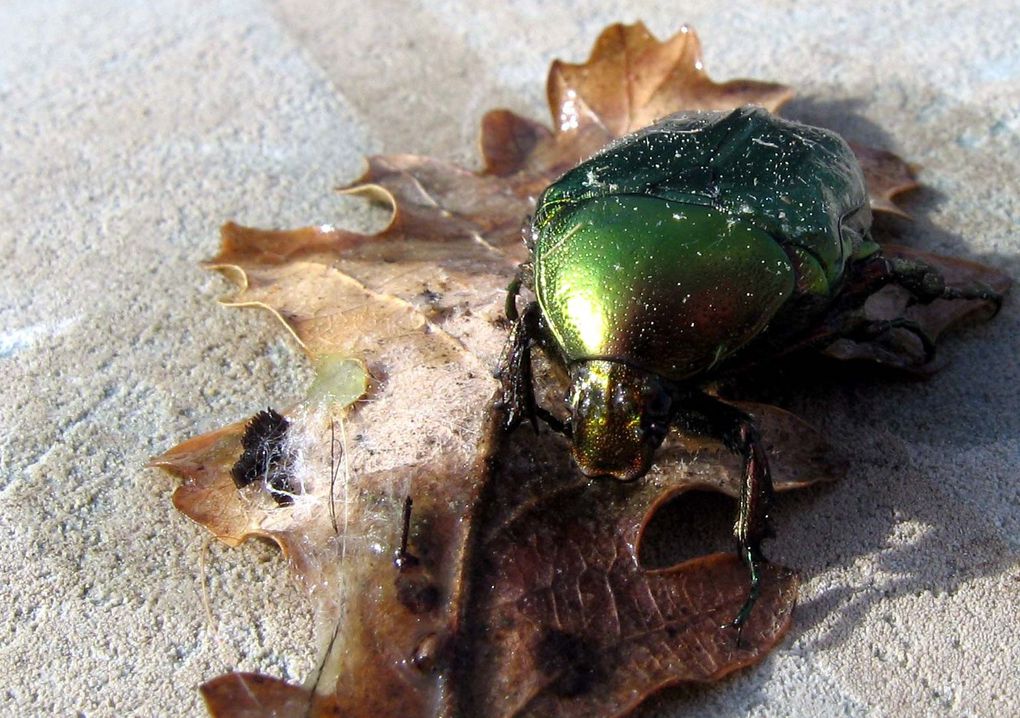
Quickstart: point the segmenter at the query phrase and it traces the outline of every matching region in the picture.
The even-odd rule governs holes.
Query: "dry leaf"
[[[573,468],[562,437],[521,430],[497,455],[482,510],[471,545],[474,556],[458,557],[451,548],[464,546],[460,528],[465,495],[479,488],[467,477],[429,485],[428,477],[363,476],[355,483],[364,503],[394,502],[388,481],[406,486],[416,498],[412,548],[442,598],[436,611],[410,612],[397,596],[401,579],[388,551],[374,554],[355,539],[366,529],[387,546],[397,546],[399,523],[351,511],[345,555],[322,507],[328,503],[328,481],[315,488],[310,481],[292,509],[278,509],[263,500],[261,513],[233,484],[225,456],[240,454],[239,425],[180,445],[159,462],[186,477],[177,505],[199,521],[196,511],[214,502],[227,518],[245,513],[263,524],[256,532],[282,544],[314,600],[335,599],[347,585],[343,651],[333,650],[330,676],[340,669],[335,695],[314,697],[309,691],[261,676],[230,674],[202,687],[212,714],[219,716],[268,716],[281,706],[314,706],[313,715],[610,715],[626,711],[659,688],[681,681],[711,681],[760,659],[786,632],[796,595],[796,580],[790,570],[768,566],[761,599],[738,645],[734,631],[721,626],[733,617],[746,596],[746,571],[735,557],[718,553],[666,569],[647,569],[638,562],[641,534],[658,508],[683,491],[708,488],[737,496],[741,472],[739,461],[717,443],[674,438],[664,447],[663,459],[643,481],[628,485],[584,480]],[[839,477],[846,468],[831,459],[826,443],[800,420],[772,406],[743,404],[758,421],[772,457],[779,491]],[[238,524],[212,521],[206,524],[227,541],[235,541]],[[427,671],[413,669],[411,656],[424,656],[423,645],[431,651]],[[301,520],[280,521],[281,512],[300,512],[302,505],[309,513]],[[469,580],[473,589],[468,601],[462,583]]]
[[[909,216],[893,202],[894,196],[919,187],[913,169],[897,156],[891,152],[851,142],[849,144],[860,162],[867,182],[872,210],[885,212],[905,217]]]
[[[630,484],[584,480],[572,465],[565,439],[555,436],[536,437],[527,429],[518,432],[497,459],[481,524],[476,586],[466,622],[465,658],[457,682],[468,690],[461,703],[462,715],[579,716],[624,714],[661,687],[684,681],[710,682],[757,660],[785,634],[796,595],[796,579],[790,570],[770,565],[763,596],[739,646],[731,629],[719,629],[738,612],[747,591],[746,571],[735,556],[716,553],[661,570],[641,566],[639,556],[643,532],[657,510],[679,494],[694,489],[711,489],[737,497],[742,466],[738,460],[718,443],[676,438],[663,447],[662,459],[643,480]],[[840,476],[846,467],[832,460],[827,444],[795,416],[766,405],[741,404],[756,418],[772,454],[777,489],[785,490]]]
[[[515,173],[542,176],[543,183],[538,189],[612,140],[680,110],[724,110],[755,103],[775,112],[794,95],[792,89],[778,84],[741,80],[715,84],[703,69],[700,42],[694,32],[686,27],[666,42],[659,42],[641,22],[630,25],[613,25],[601,33],[587,62],[578,65],[554,61],[547,82],[547,94],[553,121],[553,131],[504,110],[491,111],[483,120],[481,143],[487,173],[505,176]]]
[[[484,116],[481,141],[484,169],[476,173],[435,159],[408,155],[371,158],[365,174],[345,191],[388,204],[394,212],[385,231],[369,236],[326,227],[274,232],[225,225],[221,251],[210,263],[240,287],[229,304],[259,306],[274,312],[319,365],[347,361],[369,386],[357,403],[322,401],[330,379],[321,375],[316,394],[287,413],[286,447],[294,502],[280,507],[257,483],[238,489],[229,472],[242,451],[243,423],[187,441],[152,462],[183,478],[174,505],[231,546],[258,535],[279,543],[321,616],[324,658],[314,692],[263,676],[230,673],[202,687],[209,709],[215,716],[326,715],[354,716],[515,715],[609,716],[625,712],[662,686],[682,681],[711,681],[761,659],[787,630],[797,582],[786,568],[768,566],[762,596],[738,646],[732,630],[719,627],[734,616],[746,593],[746,573],[735,558],[716,554],[666,569],[647,570],[638,560],[642,532],[659,506],[681,491],[706,487],[736,496],[740,473],[738,461],[716,443],[668,440],[648,477],[632,486],[586,481],[572,468],[561,438],[520,431],[500,448],[493,407],[495,369],[505,339],[504,288],[526,255],[519,232],[536,196],[555,177],[611,140],[671,112],[759,104],[776,111],[793,93],[781,85],[741,80],[716,84],[703,72],[697,37],[687,29],[661,43],[640,24],[607,28],[585,65],[553,64],[547,84],[554,129],[500,109]],[[844,472],[812,429],[776,408],[754,405],[782,489],[835,478]],[[905,163],[886,153],[855,147],[864,164],[875,209],[895,210],[890,198],[914,182]],[[907,350],[863,344],[844,353],[903,366],[917,360]],[[399,569],[392,560],[402,538],[404,498],[413,498],[407,557]],[[922,319],[938,331],[962,309],[955,303]],[[545,396],[563,396],[555,371],[543,373],[538,391]],[[943,268],[989,279],[983,269],[941,259]]]

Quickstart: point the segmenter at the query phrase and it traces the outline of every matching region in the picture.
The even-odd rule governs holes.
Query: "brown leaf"
[[[234,718],[258,718],[312,715],[326,717],[343,715],[330,697],[314,696],[307,690],[267,676],[249,673],[229,673],[202,685],[201,692],[211,716],[230,716]]]
[[[747,594],[747,571],[733,555],[715,554],[659,570],[643,566],[638,559],[644,530],[659,507],[684,491],[707,488],[738,496],[742,465],[717,442],[675,441],[649,475],[634,484],[586,480],[572,467],[563,438],[521,431],[500,451],[483,519],[479,571],[466,623],[465,656],[457,682],[470,689],[461,703],[463,715],[577,716],[622,714],[663,686],[685,681],[710,682],[760,659],[786,633],[796,595],[796,578],[789,570],[769,565],[762,595],[738,646],[734,630],[722,626],[735,616]],[[832,460],[826,443],[803,422],[773,406],[741,404],[756,417],[772,456],[777,489],[784,490],[841,476],[844,466]]]
[[[464,599],[467,543],[491,447],[491,399],[496,385],[488,366],[406,300],[376,292],[321,260],[322,234],[301,231],[288,241],[294,257],[283,263],[273,248],[283,237],[256,233],[241,235],[228,228],[231,275],[243,286],[233,302],[267,307],[278,313],[314,358],[330,353],[361,359],[373,380],[369,399],[345,412],[305,405],[290,413],[289,440],[300,460],[295,463],[293,482],[302,488],[292,507],[278,507],[253,491],[257,485],[237,491],[229,474],[230,458],[241,454],[238,426],[185,443],[154,462],[185,478],[174,499],[180,509],[232,544],[253,535],[269,537],[282,547],[329,626],[339,625],[339,638],[326,663],[325,681],[332,681],[344,715],[425,715],[452,700],[445,682],[425,681],[406,665],[424,636],[450,634]],[[427,534],[412,533],[412,544],[422,557],[423,574],[441,599],[425,613],[403,607],[391,557],[400,540],[401,505],[408,494],[415,498],[415,527],[427,527]],[[473,339],[478,353],[498,353],[502,338],[492,321],[465,300],[464,316],[445,315],[444,322]],[[332,482],[331,433],[334,427],[345,440],[341,476]],[[397,274],[381,280],[405,289]],[[439,401],[422,401],[423,390],[443,398]],[[496,292],[473,292],[490,304]],[[435,272],[449,267],[437,262]]]
[[[616,24],[605,29],[597,40],[589,58],[583,65],[554,61],[547,82],[547,94],[553,122],[552,133],[543,126],[505,110],[492,111],[483,119],[481,144],[486,174],[504,176],[519,173],[543,178],[537,190],[612,140],[678,111],[727,110],[751,103],[776,111],[794,95],[792,89],[779,84],[737,79],[720,84],[711,80],[703,68],[700,42],[695,32],[685,26],[669,40],[660,43],[641,22],[630,25]]]
[[[639,25],[608,27],[585,64],[554,63],[547,83],[554,129],[499,109],[484,116],[482,130],[483,171],[477,173],[435,159],[405,155],[371,158],[364,174],[344,191],[387,204],[393,213],[386,230],[371,236],[326,226],[279,232],[224,225],[220,253],[208,263],[239,286],[229,305],[269,308],[294,335],[314,361],[353,361],[369,387],[361,401],[332,404],[312,395],[287,412],[286,448],[294,503],[278,506],[259,481],[238,490],[229,471],[241,452],[242,423],[187,441],[152,462],[183,478],[174,505],[232,546],[254,535],[275,540],[290,559],[299,582],[318,609],[329,646],[311,691],[252,674],[228,674],[202,687],[211,714],[226,717],[289,714],[363,716],[498,715],[612,715],[624,713],[660,687],[681,681],[710,681],[763,658],[789,625],[797,581],[786,568],[767,566],[764,589],[739,647],[723,624],[734,616],[746,593],[747,573],[733,557],[707,556],[667,569],[648,570],[637,558],[644,528],[667,499],[697,487],[737,495],[742,467],[719,443],[678,437],[666,442],[650,475],[632,486],[586,481],[571,465],[562,438],[519,431],[497,452],[493,376],[505,339],[504,288],[527,253],[519,234],[538,193],[559,174],[615,137],[677,110],[726,109],[753,102],[775,110],[793,94],[785,86],[741,80],[715,84],[701,68],[699,41],[691,30],[660,43]],[[773,407],[747,405],[763,429],[779,488],[794,488],[843,474],[822,438],[797,419]],[[904,186],[894,157],[859,147],[873,196],[886,202]],[[538,392],[551,407],[563,394],[562,377],[549,367],[539,373]],[[407,556],[395,567],[406,497],[413,498]],[[955,305],[923,319],[934,327],[947,320]],[[878,349],[862,344],[847,356],[876,358]],[[941,265],[967,274],[962,263]]]
[[[887,151],[851,142],[850,145],[860,162],[866,181],[870,197],[872,211],[880,211],[904,217],[910,216],[893,202],[893,197],[918,187],[914,169],[895,154]]]
[[[229,546],[238,546],[249,537],[261,535],[259,517],[239,503],[237,489],[229,474],[240,453],[240,438],[244,429],[244,423],[230,425],[212,433],[198,436],[179,445],[152,461],[151,465],[166,469],[185,480],[172,496],[175,507],[206,528]]]
[[[653,37],[641,22],[631,25],[618,24],[609,27],[600,35],[587,62],[579,65],[554,60],[548,80],[547,92],[555,127],[560,134],[582,133],[591,125],[603,128],[611,137],[618,137],[650,124],[678,110],[725,110],[748,104],[758,104],[774,112],[794,95],[791,89],[782,85],[745,80],[736,80],[721,84],[712,82],[702,68],[700,40],[686,25],[668,41],[662,43]]]
[[[508,110],[498,109],[488,112],[482,119],[480,139],[480,146],[486,174],[500,176],[505,176],[528,169],[528,161],[535,155],[538,148],[553,146],[555,142],[553,132],[540,123],[520,116]]]

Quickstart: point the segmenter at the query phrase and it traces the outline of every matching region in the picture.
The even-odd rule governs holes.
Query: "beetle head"
[[[568,400],[571,406],[574,461],[586,476],[610,476],[619,480],[633,480],[645,474],[650,467],[656,450],[667,434],[671,415],[672,403],[670,392],[661,378],[655,374],[617,361],[587,360],[571,365],[572,386]]]

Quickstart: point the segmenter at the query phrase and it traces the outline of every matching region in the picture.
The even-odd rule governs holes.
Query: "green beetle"
[[[532,255],[508,290],[507,315],[514,322],[500,374],[505,429],[537,416],[572,438],[573,458],[584,475],[631,481],[645,474],[670,427],[716,436],[743,457],[745,469],[734,537],[752,578],[749,597],[732,624],[738,627],[747,619],[759,591],[760,543],[767,533],[771,485],[767,459],[750,416],[701,390],[707,380],[794,349],[825,345],[840,337],[869,338],[899,327],[915,332],[929,354],[934,348],[919,326],[908,320],[868,321],[860,310],[866,297],[887,283],[900,284],[922,303],[939,298],[1002,299],[987,287],[950,288],[936,270],[924,264],[883,257],[871,238],[869,198],[858,161],[849,146],[835,133],[778,118],[757,107],[726,112],[675,115],[614,142],[561,177],[541,194],[526,238]],[[568,369],[571,383],[567,424],[535,403],[529,349],[534,341]],[[518,313],[517,298],[522,285],[530,288],[537,299]]]

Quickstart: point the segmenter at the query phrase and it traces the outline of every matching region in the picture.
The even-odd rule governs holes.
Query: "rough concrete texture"
[[[5,2],[0,9],[0,257],[0,515],[2,711],[6,715],[199,715],[197,684],[235,667],[301,680],[313,667],[311,615],[284,578],[285,563],[266,546],[221,549],[170,507],[170,479],[143,467],[147,458],[190,436],[298,397],[309,373],[293,342],[265,314],[217,307],[227,284],[197,267],[217,246],[217,226],[228,218],[260,227],[329,222],[365,230],[381,219],[362,205],[335,197],[330,188],[357,175],[364,153],[410,151],[473,161],[477,122],[484,109],[500,105],[544,119],[544,75],[552,57],[582,60],[603,25],[640,19],[663,38],[688,21],[702,34],[708,68],[716,78],[747,76],[791,83],[800,93],[786,114],[898,152],[921,165],[925,188],[907,202],[917,221],[891,223],[912,244],[993,263],[1020,279],[1020,14],[1011,0],[733,4],[584,1],[557,5],[530,1],[489,9],[478,2],[255,0],[126,2]],[[995,321],[951,335],[940,349],[947,368],[927,383],[833,382],[793,398],[792,407],[830,434],[853,460],[848,481],[782,501],[769,555],[802,572],[803,595],[789,639],[761,665],[715,686],[676,690],[650,713],[677,716],[1020,715],[1016,667],[1020,662],[1020,494],[1020,302],[1014,293]]]

